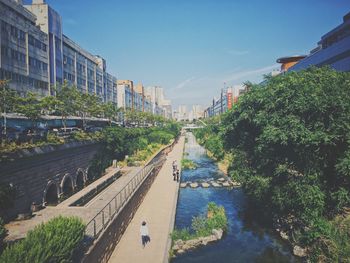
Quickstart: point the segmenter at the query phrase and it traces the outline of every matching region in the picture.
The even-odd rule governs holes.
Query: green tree
[[[349,133],[350,123],[350,72],[338,72],[326,67],[324,68],[311,68],[301,71],[288,73],[267,79],[263,85],[250,85],[250,90],[240,98],[233,108],[223,119],[223,138],[225,149],[234,153],[234,162],[233,167],[237,167],[246,192],[253,202],[261,204],[268,204],[271,217],[294,218],[300,221],[305,225],[311,225],[316,218],[329,217],[340,211],[342,207],[350,205],[350,199],[348,189],[350,189]],[[263,210],[267,207],[262,205]]]
[[[87,117],[95,116],[99,116],[102,110],[101,105],[99,98],[95,95],[84,93],[80,93],[79,91],[76,95],[76,111],[78,115],[82,118],[83,126],[84,130],[86,128],[87,122]]]
[[[60,103],[56,96],[47,96],[43,98],[42,98],[40,102],[41,103],[42,113],[43,114],[47,114],[49,115],[55,112],[57,108],[59,103]]]
[[[38,120],[41,115],[42,110],[42,106],[36,94],[31,92],[27,92],[26,97],[20,99],[20,105],[18,105],[18,112],[23,114],[32,121],[33,125],[36,120]]]
[[[77,101],[79,96],[79,92],[75,86],[68,86],[68,83],[65,81],[62,85],[56,88],[56,97],[58,101],[57,108],[57,110],[61,116],[63,125],[66,130],[66,126],[67,118],[68,116],[76,114],[76,112],[78,109],[77,104],[78,106]]]
[[[116,105],[117,104],[111,103],[113,102],[109,102],[102,105],[102,109],[104,117],[108,119],[109,121],[109,125],[111,126],[112,121],[114,118],[115,120],[118,113],[118,109]]]

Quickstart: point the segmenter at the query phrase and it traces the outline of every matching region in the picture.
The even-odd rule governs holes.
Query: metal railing
[[[155,168],[163,164],[165,160],[165,157],[161,155],[159,156],[157,155],[152,161],[152,162],[144,167],[125,185],[123,189],[116,194],[109,203],[100,210],[97,214],[86,226],[85,230],[85,234],[86,238],[93,240],[98,238],[98,237],[107,226],[112,219],[120,212],[123,207],[133,195],[142,183]]]

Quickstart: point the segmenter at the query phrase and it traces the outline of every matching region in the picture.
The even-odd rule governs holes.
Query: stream
[[[175,224],[175,228],[191,228],[192,217],[202,214],[206,214],[207,204],[212,201],[219,205],[224,206],[228,219],[228,231],[224,235],[222,239],[218,241],[177,256],[170,261],[173,263],[192,263],[196,262],[204,263],[237,262],[264,262],[268,263],[299,262],[292,254],[288,246],[273,231],[258,224],[253,218],[249,217],[249,213],[244,192],[239,188],[200,188],[180,188],[179,197],[177,205]],[[215,162],[207,156],[205,149],[197,143],[192,133],[186,133],[187,141],[185,147],[186,158],[196,162],[197,168],[193,170],[183,170],[181,178],[182,182],[188,181],[207,180],[217,179],[223,177],[223,173],[219,170]]]

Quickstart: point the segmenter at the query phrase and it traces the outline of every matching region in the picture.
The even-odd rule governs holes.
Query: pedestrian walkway
[[[172,151],[168,154],[167,159],[156,178],[152,186],[139,207],[133,218],[115,249],[108,263],[139,263],[137,262],[150,263],[167,262],[168,251],[170,247],[170,242],[169,235],[173,229],[179,186],[178,182],[173,181],[172,170],[172,162],[177,159],[178,167],[180,167],[184,144],[184,138],[182,135]],[[151,241],[143,248],[141,241],[140,228],[142,221],[146,221],[149,231]]]

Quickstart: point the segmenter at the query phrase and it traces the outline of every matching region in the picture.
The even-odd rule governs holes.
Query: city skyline
[[[343,1],[316,1],[285,3],[270,0],[268,4],[256,1],[248,3],[225,1],[218,3],[211,1],[203,1],[200,5],[195,1],[179,1],[175,3],[163,3],[156,1],[144,3],[133,1],[126,3],[119,1],[102,5],[92,2],[87,5],[80,1],[69,2],[48,0],[49,4],[61,14],[64,30],[68,36],[72,37],[86,49],[105,58],[108,62],[108,70],[119,79],[132,79],[135,83],[142,82],[145,86],[158,85],[163,87],[166,94],[172,101],[175,109],[180,104],[192,105],[191,99],[204,106],[224,87],[224,81],[227,86],[238,85],[245,81],[260,82],[263,75],[279,67],[275,62],[278,57],[299,54],[308,54],[323,34],[341,22],[342,16],[350,10],[350,4]]]

